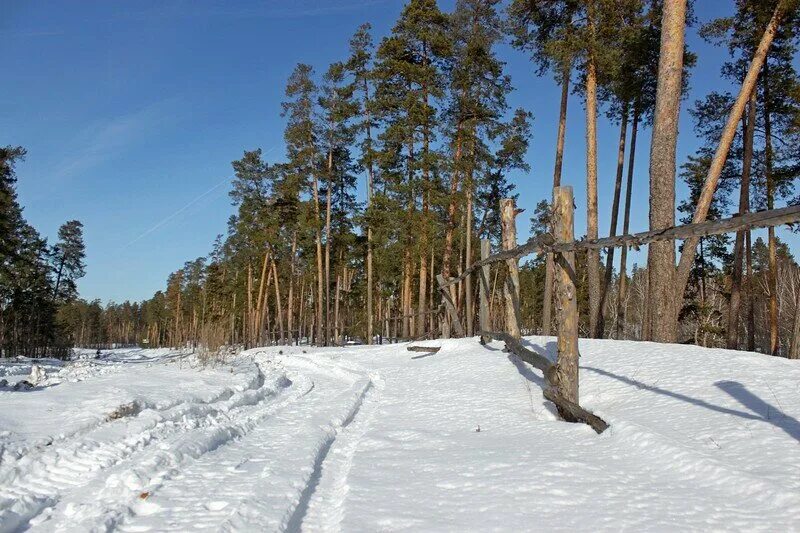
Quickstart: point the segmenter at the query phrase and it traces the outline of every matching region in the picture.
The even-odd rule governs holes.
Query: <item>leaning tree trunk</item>
[[[623,222],[622,234],[628,234],[630,225],[630,217],[635,156],[639,117],[638,104],[634,104],[633,119],[628,167],[626,186],[626,195]],[[626,302],[628,285],[627,274],[627,257],[628,249],[626,245],[621,248],[620,261],[620,269],[616,316],[616,337],[621,339],[624,332],[626,317]]]
[[[746,104],[755,87],[760,72],[765,63],[768,52],[782,18],[792,0],[781,0],[776,7],[751,62],[739,93],[729,115],[718,146],[711,163],[693,216],[692,223],[702,222],[706,219],[718,182]],[[696,236],[685,241],[677,271],[676,291],[670,295],[670,301],[682,301],[694,261],[698,240]],[[673,308],[669,322],[677,326],[679,307]]]
[[[650,174],[650,230],[656,230],[674,226],[675,208],[675,191],[676,151],[682,84],[685,30],[686,0],[675,0],[664,3],[663,9],[658,78],[651,147]],[[674,298],[675,256],[674,242],[669,241],[649,244],[648,263],[649,290],[648,335],[652,340],[662,342],[675,342],[677,335],[677,311],[682,304]]]
[[[628,110],[628,102],[624,102],[621,114],[621,123],[618,150],[618,157],[611,217],[609,236],[615,236],[617,231],[619,208],[620,201],[625,151],[627,134]],[[607,248],[606,262],[603,283],[601,287],[601,292],[597,320],[597,327],[601,334],[604,330],[604,317],[603,310],[607,296],[608,290],[611,284],[613,271],[614,247]]]
[[[562,171],[565,140],[566,119],[571,71],[571,66],[567,66],[562,74],[562,88],[561,97],[555,161],[553,181],[553,188],[560,187]],[[552,309],[553,297],[552,293],[554,280],[554,263],[553,254],[548,253],[546,257],[545,284],[544,289],[542,319],[542,334],[547,336],[551,334],[552,324]]]
[[[739,317],[741,305],[741,293],[742,283],[745,231],[739,231],[736,235],[733,264],[730,301],[729,308],[726,345],[728,349],[739,349]],[[738,212],[741,216],[749,211],[750,177],[753,154],[754,131],[755,127],[757,93],[753,91],[750,99],[747,119],[743,120],[744,132],[743,145],[744,143],[743,163],[740,189],[739,208]]]

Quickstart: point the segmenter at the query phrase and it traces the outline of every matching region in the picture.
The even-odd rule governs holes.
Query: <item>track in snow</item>
[[[4,482],[0,494],[0,532],[39,526],[49,530],[59,526],[99,524],[111,527],[123,515],[129,500],[137,498],[152,484],[164,478],[168,473],[214,449],[249,432],[257,422],[306,393],[313,384],[293,383],[283,374],[276,374],[267,382],[259,368],[257,378],[246,390],[224,393],[211,402],[185,402],[163,410],[145,409],[136,416],[109,421],[73,434],[55,447],[36,450],[22,457],[13,465],[5,465],[2,473]]]
[[[382,387],[380,376],[342,364],[331,358],[294,355],[272,361],[265,380],[259,366],[259,377],[250,389],[225,395],[207,404],[189,402],[161,410],[143,409],[138,415],[98,425],[72,436],[55,448],[27,457],[28,468],[19,470],[14,484],[6,484],[0,532],[19,529],[46,530],[185,531],[199,529],[228,530],[336,530],[343,516],[350,464],[361,436],[365,433]]]

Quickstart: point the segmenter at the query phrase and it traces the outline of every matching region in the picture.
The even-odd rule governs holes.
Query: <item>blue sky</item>
[[[230,163],[246,149],[261,147],[270,161],[280,160],[284,153],[280,107],[286,78],[296,63],[306,61],[322,73],[329,63],[346,58],[348,39],[360,23],[370,21],[377,40],[388,32],[402,8],[401,0],[276,0],[227,2],[198,0],[45,2],[4,0],[0,28],[0,47],[4,52],[3,98],[0,107],[0,143],[27,147],[28,159],[18,167],[20,200],[29,221],[51,240],[62,222],[76,217],[85,224],[88,270],[79,287],[82,297],[110,301],[146,298],[164,286],[167,275],[188,260],[207,254],[216,235],[224,232],[232,209],[228,198]],[[534,113],[533,137],[528,157],[532,172],[514,174],[522,206],[530,213],[537,201],[550,196],[559,89],[549,78],[536,78],[525,55],[505,46],[500,51],[517,90],[509,99],[513,107],[523,106]],[[701,42],[691,28],[686,39],[700,58],[692,75],[690,95],[682,113],[679,162],[696,149],[686,105],[713,89],[726,88],[718,74],[725,52]],[[585,198],[584,115],[582,103],[575,95],[570,99],[563,183],[576,186],[576,234],[585,233]],[[616,157],[617,127],[602,119],[599,131],[599,176],[600,234],[607,234]],[[647,229],[647,163],[649,130],[640,134],[631,230]],[[697,16],[701,22],[732,10],[732,0],[697,1]],[[453,1],[439,2],[443,9],[450,9]]]

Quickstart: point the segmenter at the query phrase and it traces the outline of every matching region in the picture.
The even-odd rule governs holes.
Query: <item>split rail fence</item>
[[[471,309],[467,306],[465,327],[454,300],[454,286],[475,275],[479,278],[479,333],[482,344],[492,339],[505,342],[507,349],[529,364],[542,371],[546,382],[544,396],[555,404],[561,417],[566,421],[587,423],[599,434],[608,427],[608,423],[579,406],[578,357],[578,316],[575,262],[575,252],[579,250],[600,249],[625,246],[634,247],[654,242],[703,237],[757,228],[776,226],[800,221],[800,205],[750,213],[724,219],[671,227],[664,229],[589,240],[574,240],[574,204],[572,187],[554,187],[551,226],[551,232],[531,238],[521,246],[516,244],[515,218],[518,213],[511,198],[500,200],[502,231],[502,251],[490,255],[490,242],[486,239],[481,240],[481,259],[473,264],[457,277],[446,279],[440,273],[437,278],[447,316],[442,322],[443,336],[449,338],[452,329],[457,336],[465,336],[472,331]],[[557,332],[557,362],[523,345],[521,341],[520,295],[518,259],[533,253],[553,253],[555,269],[555,301]],[[505,331],[492,331],[490,324],[490,266],[505,261],[508,271],[503,289]]]

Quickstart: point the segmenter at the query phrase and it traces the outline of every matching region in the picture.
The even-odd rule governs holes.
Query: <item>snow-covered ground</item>
[[[443,348],[436,355],[408,352],[405,345],[316,349],[302,347],[254,349],[215,367],[200,367],[191,356],[152,350],[117,350],[98,362],[87,358],[64,365],[49,360],[46,380],[31,391],[0,389],[0,532],[27,529],[46,531],[185,531],[199,529],[246,531],[324,531],[723,530],[800,531],[800,364],[755,354],[650,343],[581,341],[581,402],[612,425],[598,436],[588,426],[559,422],[541,393],[542,375],[504,352],[499,342],[483,348],[475,339],[424,342]],[[12,383],[30,372],[30,362],[0,363],[0,374]],[[527,343],[554,356],[554,339],[530,336]]]

